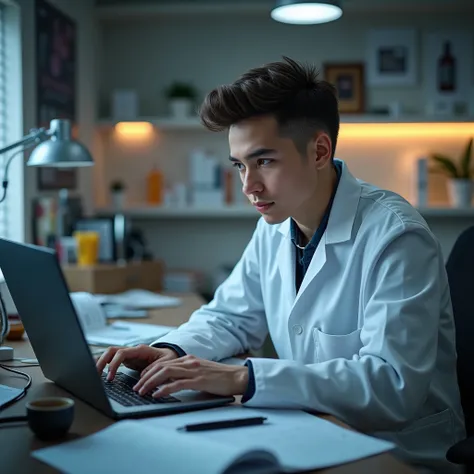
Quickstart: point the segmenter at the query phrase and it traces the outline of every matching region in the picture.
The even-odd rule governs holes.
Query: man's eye
[[[257,163],[258,163],[258,166],[265,166],[271,164],[273,160],[269,159],[259,159]]]
[[[231,165],[235,168],[239,170],[243,170],[244,168],[242,164],[243,163],[235,162]]]

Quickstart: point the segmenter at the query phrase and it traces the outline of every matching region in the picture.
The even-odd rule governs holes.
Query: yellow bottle
[[[161,205],[163,201],[164,184],[164,180],[163,173],[154,165],[147,177],[147,203],[154,205]]]

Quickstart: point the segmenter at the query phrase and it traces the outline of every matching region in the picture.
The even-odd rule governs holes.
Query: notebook
[[[347,430],[325,420],[298,410],[251,409],[240,406],[225,407],[133,421],[121,421],[93,435],[56,446],[33,451],[32,456],[60,470],[72,474],[96,474],[142,472],[169,472],[175,474],[194,474],[199,471],[208,474],[258,474],[318,469],[345,463],[384,452],[395,447],[392,443]],[[187,432],[180,429],[186,424],[254,416],[264,416],[268,420],[262,425],[197,432]]]

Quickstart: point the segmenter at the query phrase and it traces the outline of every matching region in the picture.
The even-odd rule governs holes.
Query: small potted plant
[[[176,118],[186,118],[193,114],[193,110],[197,96],[197,92],[192,84],[184,82],[175,81],[166,89],[166,95],[172,116]]]
[[[112,206],[116,209],[124,209],[125,191],[125,186],[123,182],[119,180],[114,180],[110,185],[110,190],[112,201]]]
[[[468,142],[458,161],[445,155],[436,153],[431,154],[431,158],[437,165],[437,170],[442,172],[450,178],[448,184],[448,191],[451,202],[456,207],[467,207],[471,206],[473,191],[473,181],[474,171],[471,166],[473,139],[471,138]]]

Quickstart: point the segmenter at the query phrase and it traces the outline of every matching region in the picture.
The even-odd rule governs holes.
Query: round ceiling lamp
[[[336,0],[311,1],[305,0],[277,0],[275,6],[271,12],[272,19],[284,23],[306,25],[324,23],[336,20],[342,16],[341,2]]]

